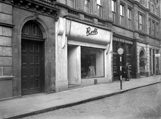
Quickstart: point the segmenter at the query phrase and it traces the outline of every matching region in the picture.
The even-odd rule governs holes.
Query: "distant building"
[[[117,51],[121,46],[124,50],[122,57],[122,67],[127,63],[131,64],[130,71],[131,78],[137,78],[147,76],[160,74],[161,70],[161,61],[159,55],[161,51],[160,48],[161,33],[160,28],[160,8],[161,4],[159,0],[83,0],[0,0],[0,100],[9,98],[38,93],[52,93],[70,89],[77,87],[97,84],[100,83],[106,83],[119,80],[120,60]]]

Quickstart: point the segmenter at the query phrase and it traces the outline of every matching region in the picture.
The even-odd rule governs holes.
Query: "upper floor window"
[[[159,35],[159,24],[160,23],[156,22],[156,37],[160,36]]]
[[[97,0],[97,6],[98,12],[98,16],[102,18],[103,16],[103,10],[102,1],[101,0]]]
[[[131,28],[132,26],[132,10],[133,9],[129,8],[128,7],[127,12],[128,23],[128,27]]]
[[[154,36],[155,34],[155,22],[156,21],[152,20],[152,25],[151,29],[152,27],[151,35]]]
[[[149,17],[149,23],[148,24],[149,30],[149,34],[151,34],[151,19]]]
[[[151,11],[154,13],[154,5],[152,3]]]
[[[144,30],[144,18],[143,14],[140,14],[139,12],[139,30]]]
[[[159,17],[160,12],[159,5],[156,9],[156,10],[157,13],[156,13]]]
[[[159,12],[160,7],[159,9],[160,4],[159,6],[159,1],[157,0],[150,0],[149,2],[149,6],[150,12],[154,13],[154,14],[159,16],[159,15],[160,10]]]
[[[152,36],[158,37],[159,35],[159,22],[151,18],[149,18],[149,34]]]
[[[71,7],[71,8],[75,8],[75,0],[67,0],[67,5]]]
[[[89,13],[90,15],[91,11],[91,1],[89,0],[85,0],[85,12]]]
[[[121,25],[125,25],[125,12],[124,14],[125,10],[124,11],[125,8],[123,4],[120,4],[120,23]]]
[[[143,4],[144,4],[144,0],[140,0],[140,3]]]
[[[114,0],[112,0],[111,4],[111,8],[113,15],[113,21],[115,24],[116,20],[116,1]]]

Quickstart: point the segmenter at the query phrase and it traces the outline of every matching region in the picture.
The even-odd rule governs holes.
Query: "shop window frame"
[[[105,77],[105,58],[104,60],[105,56],[104,54],[105,50],[106,49],[94,48],[93,48],[82,46],[81,49],[81,78],[84,79],[98,78],[102,78]],[[89,62],[84,60],[88,60],[89,57],[91,61],[92,56],[93,57],[97,55],[95,54],[91,54],[88,52],[89,54],[83,54],[83,49],[86,50],[88,49],[89,52],[89,49],[91,49],[91,53],[93,49],[94,51],[92,52],[96,51],[101,51],[102,53],[102,61],[103,59],[102,63],[102,67],[101,70],[103,70],[102,74],[97,74],[97,69],[98,71],[97,67],[98,69],[97,64],[98,66],[97,61],[98,63],[97,58],[96,56],[95,62],[95,65],[94,65],[90,63],[94,63],[94,62],[87,63]],[[93,76],[89,75],[89,72],[85,72],[87,71],[87,67],[88,69],[90,65],[91,67],[94,66],[94,68],[93,68],[95,72],[95,75]],[[87,64],[83,64],[82,62],[86,63]],[[87,56],[85,57],[83,59],[83,56]]]

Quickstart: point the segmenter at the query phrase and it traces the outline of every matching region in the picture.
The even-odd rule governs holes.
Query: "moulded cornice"
[[[133,38],[127,37],[114,32],[113,33],[114,37],[118,37],[124,39],[132,41],[135,39]]]
[[[47,2],[44,0],[2,0],[3,2],[12,4],[14,6],[19,8],[28,10],[38,12],[41,14],[44,14],[55,18],[55,20],[58,20],[58,15],[60,10],[57,8],[56,8],[55,4],[55,0],[54,0],[51,2]]]
[[[153,17],[158,19],[159,21],[160,19],[160,17],[151,12],[149,12],[149,15],[153,16]]]
[[[133,1],[134,4],[139,5],[137,6],[145,11],[150,12],[150,9],[147,8],[142,5],[137,1]]]
[[[111,31],[113,30],[107,27],[95,24],[84,21],[80,20],[81,19],[74,18],[67,16],[65,16],[66,19],[75,21],[81,23],[88,25],[94,26],[99,28],[104,29],[110,31]]]

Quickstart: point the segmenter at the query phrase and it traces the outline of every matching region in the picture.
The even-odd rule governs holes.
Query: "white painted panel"
[[[68,74],[69,84],[80,84],[81,82],[81,65],[80,58],[81,60],[80,55],[80,50],[81,50],[80,46],[69,46],[68,49]]]
[[[106,44],[110,43],[110,40],[111,32],[106,30],[91,26],[84,24],[83,24],[76,22],[67,20],[67,34],[69,37],[73,37],[77,39],[74,40],[80,40],[86,42],[98,43],[102,43],[108,45]]]
[[[104,65],[104,58],[103,60],[104,56],[103,57],[104,53],[105,52],[99,52],[101,53],[97,53],[96,56],[96,68],[97,66],[96,71],[96,76],[104,76],[104,68],[101,67],[103,66],[104,67],[103,63]]]

